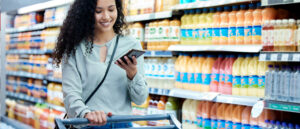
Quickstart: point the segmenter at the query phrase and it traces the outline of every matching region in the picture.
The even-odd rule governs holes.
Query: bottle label
[[[230,74],[226,74],[225,77],[225,84],[228,85],[232,85],[233,76]]]
[[[248,88],[249,86],[249,76],[242,76],[241,79],[241,88]]]
[[[223,120],[218,120],[218,129],[225,129],[225,121]]]
[[[202,73],[195,73],[194,77],[195,75],[195,83],[198,84],[202,84]]]
[[[233,87],[236,88],[240,88],[241,86],[241,76],[234,76],[233,79]]]
[[[233,123],[233,129],[241,129],[242,126],[241,123]]]
[[[181,39],[184,40],[186,39],[186,29],[181,29]]]
[[[195,83],[195,75],[194,77],[195,73],[188,73],[188,83],[193,84]]]
[[[179,71],[178,71],[174,74],[176,74],[175,77],[176,75],[176,80],[177,82],[181,82],[181,75]]]
[[[211,123],[212,129],[218,129],[218,121],[216,120],[211,120]]]
[[[181,31],[180,33],[180,27],[178,26],[170,26],[170,31],[169,35],[170,37],[170,41],[180,41],[180,35]]]
[[[265,88],[265,76],[259,76],[258,79],[258,87],[261,88]]]
[[[202,129],[211,129],[211,120],[209,119],[204,119],[203,124],[204,128]]]
[[[245,124],[247,125],[243,124],[242,127],[242,129],[250,129],[250,125]]]
[[[187,38],[186,36],[187,40],[189,40],[193,39],[193,29],[188,29],[187,34]]]
[[[213,29],[211,28],[207,28],[207,33],[206,38],[209,40],[213,39],[212,38],[213,33],[212,35],[213,32]]]
[[[237,37],[237,41],[242,42],[244,38],[245,34],[244,31],[244,27],[237,27],[236,30],[237,28],[236,33]]]
[[[221,40],[227,40],[225,39],[229,37],[228,32],[228,28],[226,27],[227,28],[223,27],[225,28],[221,28]]]
[[[258,126],[250,126],[250,129],[258,129]]]
[[[215,84],[213,85],[218,85],[219,81],[219,76],[221,75],[217,73],[213,73],[211,76],[211,83]]]
[[[186,72],[185,71],[182,75],[182,83],[188,83],[188,73]]]
[[[169,36],[170,38],[169,34],[170,28],[169,26],[166,26],[162,27],[162,32],[163,30],[161,37],[161,41],[169,41]]]
[[[197,126],[200,128],[204,127],[203,126],[203,118],[198,116],[197,117]]]
[[[253,40],[257,41],[261,41],[262,33],[262,26],[260,25],[256,26],[253,26],[252,32],[253,38]]]
[[[220,74],[220,77],[219,82],[223,84],[225,83],[225,74]]]
[[[206,28],[201,28],[201,32],[200,30],[201,34],[200,37],[202,40],[206,39],[206,30],[207,32]]]
[[[220,28],[213,28],[213,33],[212,31],[213,37],[220,37]]]
[[[233,124],[231,121],[226,121],[225,125],[225,129],[232,129],[233,127],[232,128]]]
[[[235,41],[236,39],[236,27],[230,27],[229,30],[229,40],[231,41]]]
[[[250,76],[249,79],[249,86],[252,88],[258,88],[258,76]]]
[[[156,27],[152,30],[154,30],[153,33],[152,41],[159,41],[159,29],[160,28]]]
[[[202,74],[202,81],[204,85],[210,85],[211,79],[211,74]]]
[[[199,39],[199,35],[198,31],[199,33],[198,29],[193,29],[192,36],[193,34],[193,40],[195,40]]]
[[[195,37],[197,38],[193,39],[197,41],[200,40],[201,37],[200,36],[201,29],[198,28],[194,30],[197,31],[193,33],[195,33]]]
[[[245,27],[245,31],[244,29],[245,33],[244,31],[245,37],[249,37],[252,36],[252,26],[249,26]]]

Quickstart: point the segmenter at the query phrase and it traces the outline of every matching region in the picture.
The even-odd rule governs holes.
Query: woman
[[[132,56],[132,62],[126,57],[126,63],[119,59],[131,49],[142,49],[140,43],[133,38],[122,35],[123,28],[125,28],[124,15],[122,11],[122,5],[121,0],[75,0],[68,13],[60,32],[54,54],[54,61],[57,65],[62,63],[62,79],[64,98],[64,102],[68,117],[71,118],[77,117],[86,118],[94,125],[104,126],[96,128],[115,128],[129,127],[130,123],[116,124],[106,123],[106,116],[111,114],[120,115],[126,115],[131,114],[131,102],[138,104],[142,104],[146,99],[148,95],[148,89],[144,78],[143,61],[143,57],[136,58]],[[106,78],[104,82],[87,104],[83,103],[97,86],[103,77],[114,48],[118,35],[119,40],[114,58]]]

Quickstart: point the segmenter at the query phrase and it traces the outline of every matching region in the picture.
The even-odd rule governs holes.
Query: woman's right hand
[[[90,122],[91,125],[99,125],[101,126],[106,125],[107,121],[107,116],[112,116],[112,113],[108,113],[107,115],[102,111],[92,111],[94,112],[89,112],[85,114],[84,118],[87,118]]]

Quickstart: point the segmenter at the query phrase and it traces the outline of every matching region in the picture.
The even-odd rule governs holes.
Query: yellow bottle
[[[54,84],[53,83],[49,83],[47,89],[48,90],[47,93],[48,91],[47,96],[47,101],[48,103],[52,103],[53,101],[53,94]]]
[[[177,59],[176,59],[174,68],[175,70],[175,76],[176,80],[174,85],[175,85],[176,88],[180,88],[181,84],[181,79],[180,75],[181,77],[180,67],[181,65],[180,64],[183,57],[183,54],[180,53]]]
[[[199,18],[198,18],[200,14],[200,9],[197,9],[195,14],[193,14],[192,19],[192,27],[191,25],[192,29],[192,35],[191,44],[196,45],[197,43],[197,41],[199,38],[198,28]]]
[[[191,90],[195,91],[195,78],[194,74],[196,66],[195,67],[197,59],[197,54],[193,54],[192,57],[188,62],[188,66],[187,70],[188,74],[188,78],[187,87],[185,89]]]
[[[188,15],[188,11],[186,10],[185,9],[184,14],[181,18],[181,40],[180,44],[184,44],[182,45],[186,44],[187,35],[186,32],[187,34],[186,21],[187,21],[186,18]]]
[[[258,67],[258,90],[257,97],[264,97],[265,95],[265,76],[268,69],[268,66],[273,63],[270,62],[260,61],[259,60]]]
[[[206,24],[206,14],[207,16],[208,8],[207,10],[206,8],[202,10],[202,13],[199,17],[199,28],[200,26],[199,35],[199,39],[198,44],[202,45],[205,44],[206,44],[206,36],[205,38],[207,29]]]
[[[188,89],[188,73],[189,63],[188,63],[191,59],[191,58],[188,54],[184,54],[184,56],[182,60],[181,59],[180,68],[181,76],[182,80],[181,78],[182,86],[180,86],[184,89]]]
[[[249,70],[248,66],[251,59],[251,55],[249,54],[247,54],[245,60],[242,62],[241,67],[241,84],[240,95],[243,96],[250,96],[248,95],[249,91],[248,93],[249,83],[249,77],[248,68]]]
[[[249,63],[248,68],[249,78],[249,82],[248,95],[251,96],[257,96],[258,94],[258,62],[259,64],[258,54],[254,55],[254,56]]]
[[[214,10],[215,12],[214,8],[210,8],[209,11],[209,12],[206,17],[206,26],[208,27],[207,29],[206,40],[206,44],[211,45],[212,45],[212,38],[213,32],[212,34],[213,30],[213,20]]]
[[[161,37],[161,49],[159,50],[168,50],[168,48],[170,45],[169,40],[170,24],[170,20],[166,19],[162,21],[161,22],[162,30],[159,30],[159,32],[162,31],[161,35],[162,34],[160,37]]]
[[[244,57],[242,54],[239,54],[237,60],[234,62],[232,70],[233,70],[232,73],[233,77],[232,94],[235,95],[240,95],[241,93],[240,94],[241,82],[241,65],[245,58]]]
[[[194,76],[195,80],[195,91],[199,91],[200,93],[202,86],[202,66],[204,62],[206,59],[204,56],[205,55],[199,54],[197,57],[195,65],[195,69],[194,73],[195,72],[194,74],[195,78]]]
[[[175,45],[180,44],[180,33],[181,35],[180,30],[181,22],[177,19],[175,19],[171,21],[170,24],[170,31],[169,38],[170,36],[169,40],[169,44],[171,45]]]
[[[195,13],[194,10],[189,10],[189,13],[186,18],[186,25],[187,33],[186,33],[187,35],[186,42],[188,45],[192,45],[193,43],[193,20],[192,20]]]

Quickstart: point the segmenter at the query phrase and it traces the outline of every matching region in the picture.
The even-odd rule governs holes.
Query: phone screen
[[[126,62],[126,61],[124,57],[127,56],[131,62],[133,62],[132,57],[135,56],[137,58],[144,54],[145,52],[146,51],[133,49],[131,50],[127,53],[121,57],[121,59],[125,64]]]

